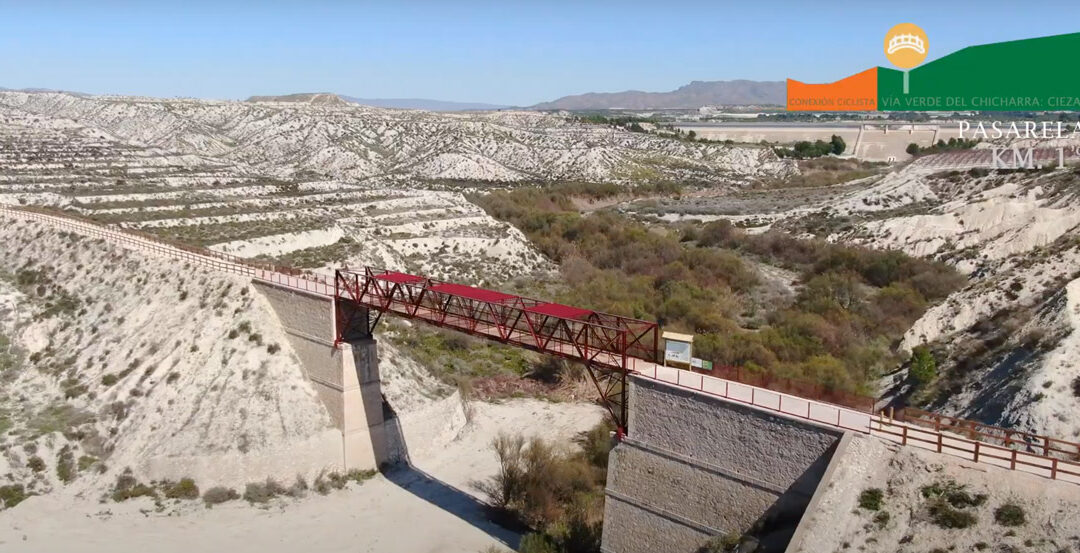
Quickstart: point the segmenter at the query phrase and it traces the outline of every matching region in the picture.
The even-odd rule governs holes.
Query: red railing
[[[714,396],[822,424],[867,434],[911,447],[917,447],[978,462],[1043,476],[1051,479],[1080,484],[1080,444],[981,424],[909,408],[899,412],[899,420],[872,415],[865,405],[869,398],[850,397],[808,383],[727,367],[716,367],[709,375],[660,366],[653,362],[604,350],[622,342],[608,338],[593,343],[592,349],[577,349],[565,337],[548,340],[547,353],[569,357],[590,351],[599,359],[607,359],[609,363],[621,361],[622,370],[606,372],[624,376],[626,372]],[[0,205],[0,210],[204,266],[326,296],[339,297],[341,282],[330,282],[326,277],[272,264],[263,264],[215,251],[178,244],[145,233],[115,230],[67,214],[55,215],[43,209],[15,208]],[[407,314],[406,304],[414,306],[413,315],[433,313],[420,308],[429,309],[437,293],[432,293],[427,303],[402,299],[403,290],[383,287],[359,296],[398,314]],[[477,318],[470,332],[490,337],[519,336],[504,325],[502,333],[498,331],[499,310]],[[601,389],[601,399],[610,398],[620,429],[625,429],[626,411],[625,397],[619,405],[617,397],[625,394],[625,379],[611,381],[612,387]],[[458,304],[453,309],[446,307],[443,322],[463,321],[469,297],[443,292]],[[627,320],[614,326],[590,323],[618,336],[628,336],[628,330],[641,321]],[[391,274],[387,271],[365,270],[365,279]],[[528,336],[534,346],[545,343],[538,332]],[[517,296],[519,310],[528,303]],[[447,283],[423,279],[434,286]]]
[[[545,353],[569,358],[611,369],[626,370],[631,357],[649,361],[657,360],[658,324],[530,298],[446,282],[426,277],[366,267],[361,271],[336,271],[335,296],[381,312],[387,312]],[[339,334],[347,330],[340,327]]]
[[[1044,457],[1052,457],[1070,461],[1080,461],[1080,443],[984,424],[955,417],[950,417],[913,408],[905,408],[896,412],[894,418],[910,425],[925,428],[931,428],[937,431],[953,434],[988,445],[1040,454]]]
[[[372,313],[390,313],[547,354],[582,362],[598,391],[601,402],[613,418],[620,436],[625,432],[628,413],[626,376],[632,361],[654,362],[657,358],[659,337],[658,324],[500,292],[445,282],[431,278],[378,269],[366,268],[362,271],[335,271],[335,293],[337,342],[370,334]]]
[[[1037,453],[966,438],[941,429],[937,430],[915,426],[880,416],[871,419],[871,434],[878,437],[888,439],[904,446],[918,447],[941,453],[960,457],[974,462],[988,464],[1012,470],[1025,472],[1056,480],[1080,484],[1080,463]]]

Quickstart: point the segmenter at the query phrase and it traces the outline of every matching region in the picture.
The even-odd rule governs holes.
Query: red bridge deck
[[[366,268],[362,271],[337,271],[335,277],[335,297],[382,313],[387,312],[545,353],[566,357],[607,369],[627,371],[629,357],[653,362],[658,358],[658,324],[586,309],[412,275],[378,269]],[[339,320],[338,341],[342,339],[349,326],[348,321]]]
[[[337,338],[339,342],[356,335],[360,323],[368,326],[359,333],[368,335],[382,313],[390,313],[548,354],[583,362],[620,429],[624,430],[626,421],[625,380],[633,359],[656,363],[658,357],[659,337],[658,324],[581,308],[397,272],[367,268],[360,271],[336,271],[334,284],[337,309]],[[365,308],[363,314],[349,306]]]

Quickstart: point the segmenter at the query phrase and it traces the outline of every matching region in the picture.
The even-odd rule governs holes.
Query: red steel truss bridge
[[[370,335],[382,314],[389,313],[539,352],[583,363],[600,396],[601,401],[615,421],[619,434],[625,433],[627,421],[627,376],[636,360],[654,363],[658,360],[659,333],[657,324],[606,313],[408,274],[380,269],[366,268],[360,270],[339,270],[335,272],[334,287],[337,343]]]
[[[585,363],[621,433],[626,431],[626,385],[627,373],[781,414],[860,433],[912,447],[919,447],[983,463],[1080,485],[1080,444],[910,409],[875,415],[872,400],[869,407],[788,382],[757,376],[748,378],[735,368],[714,369],[711,375],[658,365],[657,326],[653,323],[385,270],[338,271],[333,280],[322,275],[264,263],[178,243],[128,229],[116,229],[66,213],[40,208],[0,206],[0,214],[26,218],[142,251],[200,265],[205,268],[231,273],[305,293],[333,298],[338,306],[335,337],[339,342],[368,336],[382,314],[386,312]]]

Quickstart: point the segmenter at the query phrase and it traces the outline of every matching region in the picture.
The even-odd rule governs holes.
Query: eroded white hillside
[[[5,480],[24,484],[32,492],[43,493],[62,485],[58,466],[72,460],[76,468],[68,467],[71,486],[101,492],[107,490],[118,473],[130,467],[140,479],[193,476],[203,485],[239,484],[273,475],[283,479],[313,473],[332,462],[340,451],[340,436],[310,387],[269,306],[244,279],[206,271],[198,267],[122,249],[99,240],[61,232],[39,223],[6,217],[0,235],[5,250],[0,262],[6,318],[5,330],[15,348],[17,361],[3,372],[5,383],[0,406],[11,429],[4,433],[0,472]]]
[[[724,174],[768,176],[791,173],[793,164],[778,159],[770,150],[689,143],[597,126],[578,124],[560,116],[531,112],[451,113],[381,109],[350,104],[338,105],[275,102],[263,103],[152,99],[128,97],[83,97],[60,93],[2,92],[0,104],[25,114],[76,121],[137,145],[220,158],[242,163],[282,177],[306,170],[350,180],[402,173],[433,179],[496,180],[503,181],[575,179],[592,180],[627,180],[637,171],[727,180]]]

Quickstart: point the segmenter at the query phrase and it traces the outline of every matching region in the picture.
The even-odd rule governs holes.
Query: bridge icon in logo
[[[900,34],[893,36],[890,40],[886,52],[891,55],[902,49],[910,49],[920,54],[926,55],[925,42],[919,37],[913,34]]]
[[[908,70],[917,66],[924,61],[927,55],[929,43],[925,31],[913,23],[901,23],[891,28],[886,34],[884,44],[884,49],[886,56],[891,63],[904,71],[903,76],[903,93],[908,95],[909,85]]]

